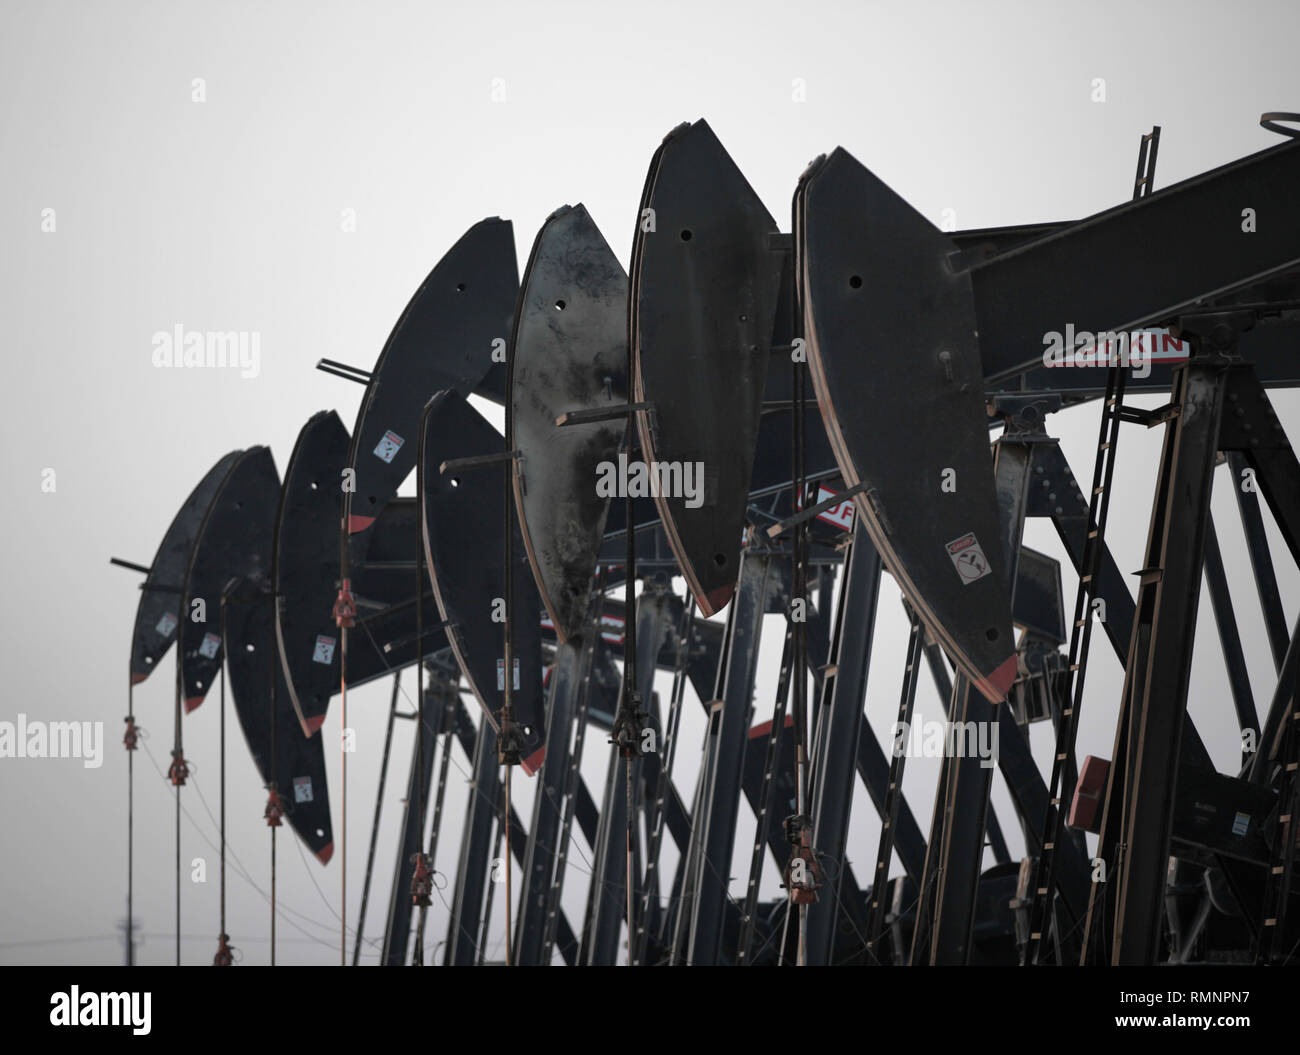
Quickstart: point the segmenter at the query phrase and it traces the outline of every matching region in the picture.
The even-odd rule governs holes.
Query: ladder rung
[[[1044,843],[1044,851],[1053,851],[1055,846],[1054,842]]]
[[[1087,537],[1090,539],[1098,537],[1099,533],[1098,529],[1090,530]]]
[[[1069,717],[1074,713],[1073,708],[1069,708],[1062,711],[1064,717]]]

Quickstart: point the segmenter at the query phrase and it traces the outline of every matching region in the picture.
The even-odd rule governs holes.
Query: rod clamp
[[[341,586],[332,610],[332,614],[337,627],[341,629],[354,627],[357,614],[357,607],[355,599],[351,591],[350,579],[343,579]]]
[[[608,742],[617,745],[621,757],[626,758],[642,757],[642,743],[646,716],[640,705],[641,701],[639,693],[634,690],[628,690],[624,704],[620,708],[611,729],[611,736]]]
[[[420,852],[412,855],[411,859],[415,866],[411,884],[412,905],[420,907],[429,907],[431,903],[431,897],[433,886],[433,873],[432,862],[427,854]]]
[[[189,768],[181,749],[173,749],[172,754],[172,762],[168,772],[169,781],[175,786],[184,786],[189,775]]]
[[[268,788],[269,794],[266,806],[264,810],[264,816],[267,826],[274,827],[280,827],[285,814],[284,803],[276,788],[272,786]]]
[[[500,729],[497,743],[499,764],[512,766],[521,764],[526,743],[526,739],[522,728],[510,710],[502,709],[500,720]]]
[[[811,820],[807,815],[797,814],[786,818],[784,822],[785,835],[793,850],[783,872],[783,886],[789,890],[792,903],[796,905],[814,904],[818,902],[817,890],[822,886],[822,871],[812,847],[811,833],[812,827]]]
[[[219,936],[219,946],[213,960],[213,966],[233,966],[233,948],[229,943],[229,935],[222,932]]]

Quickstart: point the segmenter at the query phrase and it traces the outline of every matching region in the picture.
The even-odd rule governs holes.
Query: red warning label
[[[968,584],[991,574],[991,569],[987,558],[974,533],[969,533],[947,544],[946,549],[963,584]]]

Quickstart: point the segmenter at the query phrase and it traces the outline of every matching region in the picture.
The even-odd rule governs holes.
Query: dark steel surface
[[[516,507],[528,558],[542,598],[562,642],[582,631],[610,499],[596,494],[599,464],[616,462],[626,423],[622,420],[558,427],[555,420],[566,411],[607,408],[626,402],[627,275],[582,205],[557,209],[540,230],[526,268],[514,323],[509,411],[513,416],[513,442],[521,454],[512,471]]]
[[[504,700],[504,679],[512,674],[498,669],[503,656],[503,625],[498,600],[505,600],[505,579],[502,566],[505,463],[457,474],[439,472],[442,461],[503,449],[503,438],[460,394],[445,390],[434,398],[426,435],[425,479],[419,482],[426,507],[424,544],[429,577],[446,633],[464,677],[494,728]],[[541,662],[540,599],[516,530],[515,571],[508,607],[512,620],[512,658],[518,662],[519,683],[511,692],[513,712],[524,732],[524,769],[532,774],[540,765],[545,752],[545,725]]]
[[[1010,577],[997,541],[999,529],[972,296],[967,277],[950,273],[944,264],[953,244],[842,149],[810,168],[801,181],[796,247],[803,286],[809,361],[822,417],[846,485],[866,487],[854,501],[884,562],[928,628],[987,699],[1001,701],[1016,674],[1010,610]],[[882,391],[907,414],[886,429],[869,410]],[[955,472],[955,493],[940,489],[947,469]],[[964,575],[960,563],[968,558],[976,565]]]
[[[186,574],[179,639],[180,683],[187,713],[201,705],[222,666],[223,650],[220,641],[220,605],[222,593],[230,580],[241,577],[251,580],[270,579],[273,529],[281,484],[270,450],[261,445],[244,451],[228,472],[209,507],[194,542]],[[193,602],[202,599],[207,621],[195,621]]]
[[[706,122],[700,121],[669,133],[651,166],[641,204],[641,217],[653,209],[656,230],[648,232],[638,225],[633,259],[629,330],[636,369],[634,398],[654,407],[636,416],[645,461],[703,465],[702,502],[688,506],[683,495],[655,495],[655,502],[681,569],[705,616],[714,615],[728,603],[735,589],[774,319],[782,284],[782,257],[769,246],[777,226]]]
[[[181,605],[191,550],[208,508],[224,479],[241,452],[233,451],[221,458],[203,477],[181,506],[159,545],[142,587],[134,624],[130,667],[132,684],[138,684],[146,679],[175,640],[179,623],[183,616]],[[172,621],[165,620],[170,613]]]
[[[493,367],[493,341],[505,352],[518,288],[518,273],[511,222],[492,217],[475,224],[451,247],[421,284],[394,327],[373,369],[355,426],[346,464],[356,470],[356,491],[345,495],[344,538],[352,562],[363,560],[369,540],[367,530],[415,465],[420,414],[430,397],[443,388],[469,393]],[[378,449],[387,454],[393,445],[380,447],[389,431],[401,441],[390,458],[375,454]]]

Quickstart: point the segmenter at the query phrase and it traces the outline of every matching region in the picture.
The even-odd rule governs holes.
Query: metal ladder
[[[656,794],[647,806],[647,825],[651,833],[647,850],[641,902],[634,947],[634,963],[644,964],[648,949],[652,899],[658,886],[660,854],[667,814],[665,802],[671,787],[685,687],[688,677],[689,653],[694,625],[694,597],[688,592],[678,630],[676,664],[662,749],[663,764],[659,770]]]
[[[1075,753],[1093,623],[1092,603],[1101,564],[1120,425],[1126,418],[1122,402],[1128,374],[1119,359],[1109,368],[1099,432],[1088,512],[1088,529],[1080,566],[1082,571],[1076,596],[1063,698],[1067,702],[1058,729],[1049,788],[1049,800],[1032,887],[1029,935],[1023,962],[1037,965],[1044,937],[1055,922],[1056,848],[1065,834],[1065,811],[1062,800],[1074,790],[1063,788],[1064,775]],[[1147,197],[1153,188],[1160,129],[1158,125],[1142,137],[1132,199]]]
[[[882,826],[871,887],[871,897],[867,927],[867,952],[875,964],[884,964],[878,954],[879,941],[884,936],[885,896],[889,874],[888,869],[893,855],[895,826],[902,797],[901,785],[907,754],[906,749],[900,750],[896,741],[892,752],[886,796],[880,812]],[[914,611],[905,601],[911,625],[906,665],[895,728],[910,730],[917,685],[917,670],[924,648],[924,630]]]
[[[780,743],[785,733],[786,719],[794,649],[794,631],[791,623],[786,633],[771,728],[767,740],[762,787],[760,791],[755,835],[737,950],[736,962],[738,966],[749,965],[751,956],[760,883],[770,827],[770,818],[775,773],[780,755]]]

